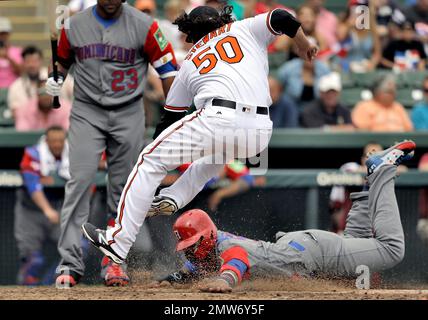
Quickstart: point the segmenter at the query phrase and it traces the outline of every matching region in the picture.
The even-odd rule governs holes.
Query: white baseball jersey
[[[197,109],[201,108],[208,102],[214,98],[220,98],[254,106],[262,106],[269,107],[272,103],[268,82],[268,75],[269,69],[267,51],[268,46],[278,34],[270,26],[271,12],[228,24],[207,35],[194,45],[185,59],[168,95],[165,108],[170,111],[183,111],[194,102]]]

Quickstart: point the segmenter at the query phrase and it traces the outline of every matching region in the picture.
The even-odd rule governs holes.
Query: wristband
[[[229,270],[223,271],[219,278],[220,279],[225,281],[232,287],[236,286],[239,282],[239,280],[237,276],[234,271]]]

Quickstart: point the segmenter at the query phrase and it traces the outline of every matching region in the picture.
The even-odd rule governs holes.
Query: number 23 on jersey
[[[217,42],[214,48],[209,47],[203,50],[195,56],[192,60],[194,64],[199,70],[199,74],[206,74],[215,68],[219,60],[215,53],[210,50],[214,49],[216,51],[221,60],[229,64],[233,64],[238,63],[243,59],[244,55],[242,51],[238,41],[236,37],[228,36]],[[203,67],[199,69],[202,65]]]

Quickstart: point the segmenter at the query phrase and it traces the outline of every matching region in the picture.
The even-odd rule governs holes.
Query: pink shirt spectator
[[[337,34],[336,34],[338,26],[338,20],[335,14],[331,12],[324,8],[322,8],[319,13],[316,24],[316,30],[320,30],[320,32],[323,36],[327,42],[328,45],[331,49],[337,42]]]
[[[69,127],[69,120],[71,108],[71,102],[67,100],[61,99],[61,107],[58,109],[54,109],[47,114],[42,113],[38,108],[38,102],[37,98],[32,98],[25,107],[16,109],[15,114],[15,129],[18,131],[28,131],[45,130],[51,126],[58,125],[62,127],[67,131]]]
[[[0,58],[0,88],[9,88],[9,86],[20,76],[15,74],[10,63],[7,59]],[[9,47],[8,50],[8,56],[14,61],[18,64],[22,64],[23,60],[21,55],[22,53],[22,49],[18,47]]]

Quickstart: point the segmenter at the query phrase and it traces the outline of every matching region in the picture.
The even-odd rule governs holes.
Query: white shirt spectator
[[[97,0],[71,0],[68,5],[70,9],[73,13],[79,12],[93,6],[97,4]]]

